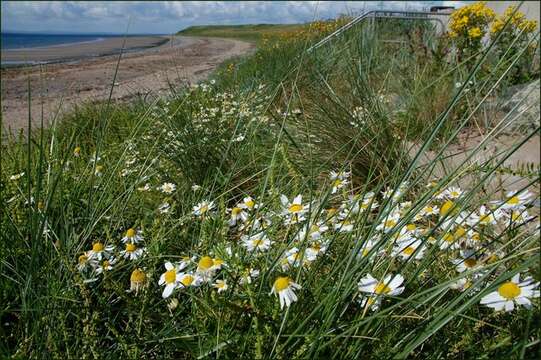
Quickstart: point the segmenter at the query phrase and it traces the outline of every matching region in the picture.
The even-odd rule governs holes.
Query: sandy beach
[[[83,102],[104,100],[108,98],[123,38],[116,38],[92,43],[83,43],[74,45],[12,51],[2,51],[2,60],[17,61],[56,61],[52,63],[14,68],[5,68],[1,69],[2,103],[2,125],[4,134],[17,132],[27,127],[28,117],[28,78],[31,85],[32,123],[38,125],[41,121],[41,109],[43,104],[45,126],[49,124],[57,114],[67,111],[75,105]],[[169,91],[170,87],[202,80],[224,60],[248,53],[255,45],[237,40],[212,38],[144,36],[127,39],[127,51],[122,56],[112,96],[114,100],[124,101],[136,96],[152,96]]]
[[[23,49],[16,49],[2,50],[1,57],[2,63],[16,63],[25,62],[36,63],[66,61],[75,60],[118,53],[120,49],[124,48],[127,52],[135,50],[149,48],[161,45],[168,41],[168,37],[160,36],[143,36],[139,37],[126,37],[125,39],[121,37],[108,38],[98,41],[83,42],[74,44],[58,45],[46,47]]]

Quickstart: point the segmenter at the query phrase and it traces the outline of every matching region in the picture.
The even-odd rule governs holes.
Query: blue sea
[[[113,35],[109,34],[105,35],[101,34],[44,34],[22,33],[2,33],[1,36],[1,50],[31,48],[39,47],[60,46],[67,45],[76,43],[100,41],[106,38],[122,36],[124,35]],[[137,35],[128,35],[131,36],[139,36]]]

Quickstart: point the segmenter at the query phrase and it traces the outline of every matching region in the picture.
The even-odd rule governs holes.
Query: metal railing
[[[368,18],[392,18],[410,20],[415,20],[434,21],[439,22],[444,30],[445,26],[442,20],[431,16],[449,16],[449,13],[424,12],[422,11],[406,11],[384,10],[373,10],[364,12],[345,25],[341,27],[318,42],[306,50],[309,52],[318,48],[328,42],[332,39],[355,25]]]

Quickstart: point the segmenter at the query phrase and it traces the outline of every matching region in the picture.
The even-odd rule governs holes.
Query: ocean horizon
[[[102,34],[98,33],[92,34],[58,34],[36,33],[21,33],[12,32],[8,33],[1,33],[1,50],[11,50],[31,48],[36,48],[56,46],[63,46],[81,43],[102,41],[107,38],[121,37],[125,34]],[[130,34],[129,37],[140,36],[151,36],[156,34]]]

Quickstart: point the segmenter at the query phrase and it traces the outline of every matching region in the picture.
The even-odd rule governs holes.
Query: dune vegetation
[[[539,136],[539,125],[515,126],[529,109],[523,102],[504,112],[497,101],[512,86],[539,79],[539,30],[513,8],[499,19],[480,2],[466,7],[470,13],[452,16],[450,32],[443,34],[427,22],[381,19],[361,23],[314,51],[309,47],[344,23],[345,19],[282,28],[264,36],[251,34],[252,26],[239,36],[232,29],[206,28],[206,35],[258,39],[258,48],[251,56],[225,62],[208,81],[174,90],[169,96],[126,103],[84,104],[48,128],[33,129],[31,136],[12,136],[2,147],[0,277],[1,354],[15,358],[166,358],[287,359],[494,358],[499,359],[536,358],[539,354],[539,166],[535,164],[508,161],[529,141]],[[485,149],[503,136],[514,139],[491,153]],[[466,136],[477,139],[463,147]]]

